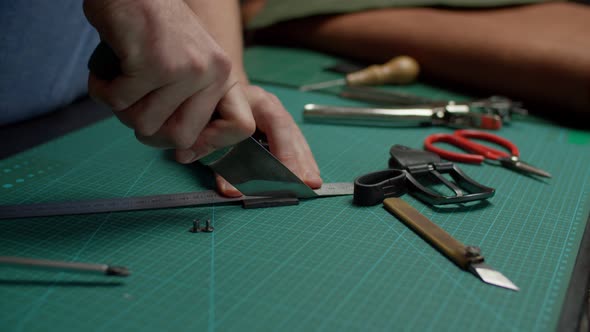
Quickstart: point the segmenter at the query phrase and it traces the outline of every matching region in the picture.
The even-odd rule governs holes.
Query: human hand
[[[320,188],[322,182],[319,169],[307,142],[297,125],[276,96],[259,87],[251,85],[245,85],[244,90],[253,113],[258,130],[266,135],[271,153],[275,156],[309,186],[314,189]],[[232,186],[220,176],[216,175],[217,187],[221,194],[230,197],[239,197],[241,194],[236,188]]]
[[[145,144],[165,148],[175,148],[177,161],[189,164],[218,148],[236,143],[250,136],[255,131],[255,122],[247,100],[236,79],[231,73],[231,63],[229,59],[200,23],[196,16],[182,0],[164,0],[160,1],[144,0],[85,0],[84,9],[89,22],[96,27],[104,41],[109,44],[119,59],[122,74],[111,81],[103,81],[90,74],[89,81],[89,93],[94,98],[109,105],[122,122],[133,129],[138,139]],[[212,119],[214,110],[217,116]]]

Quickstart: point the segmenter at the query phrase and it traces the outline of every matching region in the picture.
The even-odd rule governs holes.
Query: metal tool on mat
[[[76,262],[68,262],[60,261],[9,256],[0,256],[0,265],[20,268],[50,270],[65,272],[84,273],[101,274],[109,276],[116,276],[125,277],[131,274],[126,267],[103,264],[95,264]]]
[[[147,210],[228,204],[242,203],[245,208],[252,208],[276,206],[286,204],[274,204],[275,200],[280,198],[257,197],[245,196],[234,198],[223,197],[214,191],[201,191],[203,192],[168,194],[137,197],[126,197],[80,201],[58,202],[12,205],[6,205],[0,206],[0,219],[10,219],[36,217],[89,214],[128,211]],[[314,190],[314,198],[347,195],[353,195],[353,183],[324,183],[320,189]]]
[[[361,86],[348,86],[340,92],[340,96],[349,99],[359,100],[379,105],[386,105],[387,107],[400,106],[425,106],[440,107],[452,102],[468,106],[469,112],[483,114],[488,116],[492,115],[500,117],[504,125],[510,123],[515,115],[523,116],[528,114],[528,111],[522,107],[522,103],[515,101],[503,96],[496,95],[481,99],[461,101],[441,100],[429,98],[402,91],[391,89],[382,89],[373,87]]]
[[[305,105],[303,115],[304,119],[311,122],[345,124],[352,125],[385,126],[392,127],[427,126],[446,126],[454,128],[474,128],[496,130],[502,127],[502,119],[498,115],[470,112],[469,105],[450,103],[439,106],[422,106],[398,108],[356,107],[333,106],[312,104]]]
[[[316,196],[315,192],[302,181],[251,136],[244,141],[217,151],[202,159],[202,163],[209,166],[243,194],[253,196],[273,196],[307,198]],[[119,76],[121,72],[119,59],[107,43],[101,42],[96,48],[90,58],[88,65],[90,71],[99,78],[105,80],[111,80]]]
[[[384,207],[450,259],[461,268],[469,271],[485,282],[492,285],[516,291],[520,289],[501,273],[486,264],[479,248],[474,246],[466,246],[454,238],[403,200],[400,198],[393,197],[387,198],[383,202]]]
[[[417,61],[408,56],[398,56],[381,65],[373,65],[361,70],[347,74],[346,78],[306,85],[300,87],[300,91],[307,91],[327,88],[335,86],[348,85],[350,86],[365,85],[400,84],[407,84],[413,82],[418,75],[420,70]]]
[[[501,166],[527,174],[533,174],[544,177],[552,177],[548,172],[532,166],[520,160],[520,153],[518,147],[507,139],[501,137],[487,132],[472,130],[458,130],[451,134],[434,134],[430,135],[425,139],[424,144],[425,149],[435,153],[445,159],[450,160],[467,163],[481,163],[486,160],[493,160],[498,161]],[[445,150],[435,146],[435,142],[444,142],[458,147],[466,151],[473,152],[473,154],[458,153]],[[478,143],[470,139],[481,140],[499,145],[507,149],[509,153],[502,151]]]

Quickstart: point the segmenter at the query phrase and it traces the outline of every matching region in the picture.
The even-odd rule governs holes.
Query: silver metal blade
[[[201,159],[200,162],[210,167],[236,188],[243,194],[249,196],[271,196],[275,197],[286,196],[301,198],[310,198],[318,195],[277,159],[256,140],[251,137],[232,146],[215,152]]]
[[[515,163],[515,167],[520,170],[538,175],[543,177],[552,178],[551,174],[547,172],[532,166],[520,160]]]
[[[313,90],[322,89],[334,86],[345,85],[346,83],[346,79],[338,79],[334,80],[323,82],[306,85],[300,87],[299,90],[302,91],[309,91]]]
[[[502,159],[500,161],[502,165],[508,168],[527,173],[532,173],[543,177],[552,178],[551,174],[547,172],[532,166],[522,161],[517,157],[508,158]]]
[[[470,265],[470,270],[483,281],[489,284],[508,289],[516,291],[519,291],[519,288],[501,273],[495,270],[490,266],[484,263],[479,263]]]

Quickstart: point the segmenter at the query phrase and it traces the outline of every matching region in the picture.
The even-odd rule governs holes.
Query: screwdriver
[[[48,260],[9,256],[0,256],[0,265],[24,268],[32,268],[48,270],[55,270],[65,272],[88,273],[101,274],[109,276],[118,276],[125,277],[130,274],[129,270],[125,267],[102,264],[95,264],[76,262],[71,262]]]
[[[373,65],[358,71],[347,74],[345,78],[301,86],[298,90],[303,91],[307,91],[327,88],[330,87],[344,85],[354,86],[369,85],[396,84],[407,84],[413,82],[419,74],[419,65],[416,60],[408,56],[398,56],[381,65]]]

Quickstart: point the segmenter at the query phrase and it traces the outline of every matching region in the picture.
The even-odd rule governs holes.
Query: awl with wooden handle
[[[345,78],[302,86],[298,89],[301,91],[308,91],[343,85],[358,86],[392,84],[407,84],[413,82],[418,76],[420,70],[419,65],[416,60],[408,56],[398,56],[381,65],[372,65],[362,70],[347,74]]]

